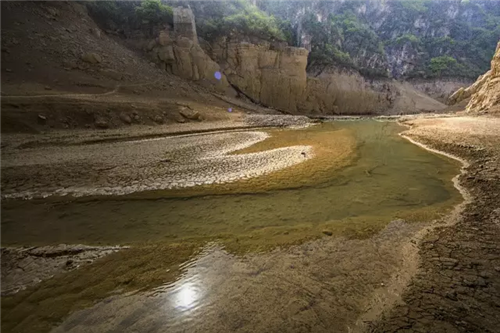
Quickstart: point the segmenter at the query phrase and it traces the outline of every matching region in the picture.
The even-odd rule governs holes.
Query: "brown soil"
[[[410,137],[433,148],[453,154],[470,162],[465,174],[460,177],[460,184],[468,190],[472,199],[456,222],[452,226],[438,227],[424,238],[420,245],[421,263],[417,274],[402,296],[402,301],[377,323],[372,325],[371,332],[498,332],[500,297],[500,246],[498,242],[500,235],[500,118],[472,117],[456,117],[458,118],[420,119],[406,122],[414,127],[407,133]]]

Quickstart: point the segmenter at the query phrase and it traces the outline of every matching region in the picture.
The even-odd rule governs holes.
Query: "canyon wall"
[[[466,98],[470,98],[470,100],[466,107],[467,112],[478,112],[487,111],[500,113],[500,40],[497,45],[496,51],[491,62],[491,69],[483,75],[479,77],[477,81],[474,84],[467,88],[462,88],[450,97],[450,103],[456,103]]]
[[[176,7],[174,10],[173,16],[174,20],[174,30],[167,29],[160,31],[158,37],[152,40],[140,40],[135,44],[146,51],[150,60],[166,71],[185,79],[195,81],[202,85],[216,89],[222,93],[226,93],[230,88],[226,76],[222,74],[219,80],[214,74],[221,71],[220,66],[208,56],[199,44],[192,11],[188,8]]]
[[[423,95],[410,85],[404,85],[394,80],[386,78],[368,80],[354,70],[329,66],[322,66],[307,68],[309,51],[305,48],[291,47],[283,43],[272,43],[257,39],[222,37],[210,43],[198,40],[192,11],[187,8],[174,8],[174,29],[160,31],[156,39],[148,41],[144,45],[150,59],[163,69],[180,77],[213,87],[222,92],[232,88],[253,102],[291,114],[318,114],[325,115],[411,113],[440,110],[444,105]],[[213,74],[219,70],[222,74],[221,80],[215,79]],[[419,102],[423,98],[425,102]]]
[[[306,70],[309,50],[302,48],[290,47],[263,41],[255,41],[251,43],[247,41],[229,41],[224,37],[210,44],[204,43],[207,54],[219,64],[226,75],[229,82],[252,101],[290,113],[331,115],[352,114],[412,113],[438,110],[444,108],[444,105],[425,96],[410,85],[404,85],[395,80],[387,79],[367,80],[356,71],[332,66],[312,68]],[[423,103],[417,100],[424,99]]]

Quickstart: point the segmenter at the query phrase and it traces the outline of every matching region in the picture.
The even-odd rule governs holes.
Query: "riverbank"
[[[407,119],[403,122],[411,127],[405,134],[410,138],[434,149],[452,154],[469,162],[466,172],[459,177],[459,182],[471,196],[470,202],[466,204],[461,215],[451,217],[455,219],[450,225],[439,226],[425,236],[419,245],[420,264],[418,272],[402,296],[402,300],[377,323],[372,325],[370,332],[393,332],[404,330],[415,332],[498,332],[498,304],[500,304],[500,246],[498,242],[500,234],[500,117],[484,117],[462,116],[457,117],[428,119],[422,118]]]

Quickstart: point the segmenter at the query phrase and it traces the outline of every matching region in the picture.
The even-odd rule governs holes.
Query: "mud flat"
[[[104,144],[98,147],[88,146],[26,149],[22,153],[4,154],[3,173],[6,180],[3,184],[3,196],[8,198],[19,197],[23,198],[46,197],[52,195],[65,195],[70,194],[74,196],[95,195],[121,195],[141,191],[167,189],[231,182],[241,178],[255,177],[291,166],[313,157],[310,146],[296,146],[249,154],[227,156],[230,152],[243,149],[267,138],[266,133],[253,131],[200,135],[192,135]],[[35,165],[39,176],[36,182],[29,182],[27,174],[32,174]],[[23,190],[22,182],[29,189]]]
[[[2,279],[2,288],[1,292],[2,296],[11,295],[34,285],[44,280],[51,278],[55,275],[70,271],[92,263],[96,260],[110,254],[125,249],[118,246],[104,247],[100,247],[80,245],[63,245],[50,246],[17,248],[13,247],[1,249]]]
[[[436,227],[424,237],[419,246],[420,264],[417,273],[397,305],[391,310],[386,312],[380,321],[372,324],[371,331],[378,332],[410,331],[415,332],[498,332],[500,295],[500,245],[498,241],[500,234],[500,117],[450,117],[433,119],[410,119],[405,122],[412,127],[405,134],[410,138],[429,147],[457,156],[467,161],[465,171],[459,178],[460,185],[471,195],[460,215],[451,215],[448,225]]]

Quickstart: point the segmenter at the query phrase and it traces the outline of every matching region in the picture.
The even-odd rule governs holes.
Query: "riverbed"
[[[172,331],[180,330],[188,319],[191,331],[204,331],[200,320],[210,324],[210,331],[215,331],[225,314],[230,317],[228,330],[245,330],[257,323],[261,328],[285,325],[298,332],[302,326],[290,323],[296,313],[306,314],[300,325],[322,325],[336,318],[335,327],[345,329],[364,309],[373,291],[388,281],[401,263],[403,246],[415,233],[433,220],[444,216],[462,199],[450,180],[460,170],[457,162],[414,145],[398,135],[404,128],[393,122],[366,120],[328,123],[297,129],[237,131],[227,134],[204,134],[205,148],[179,155],[173,150],[159,170],[169,170],[170,160],[183,162],[178,156],[191,158],[223,143],[235,144],[217,156],[238,156],[232,163],[224,160],[213,169],[195,168],[197,178],[216,176],[222,182],[187,186],[171,186],[113,193],[65,191],[64,196],[53,186],[49,197],[27,200],[9,199],[2,202],[2,244],[7,245],[28,245],[39,246],[59,244],[130,245],[129,249],[112,254],[89,265],[40,283],[7,300],[3,312],[11,313],[7,327],[27,329],[35,325],[48,329],[72,312],[79,310],[62,326],[61,331],[107,330],[103,324],[121,331],[148,324],[153,332],[167,326]],[[62,154],[70,159],[81,152],[101,149],[117,152],[117,145],[137,145],[138,140],[91,147],[73,147]],[[165,302],[169,316],[159,319],[160,314],[155,312],[144,322],[141,318],[147,309],[160,307]],[[187,137],[181,149],[185,152],[199,144],[199,138]],[[87,181],[84,173],[63,180],[66,189],[71,188],[71,182]],[[256,155],[264,172],[249,174],[244,166],[254,166]],[[288,161],[277,169],[269,169],[266,163],[273,164],[273,159]],[[158,147],[162,139],[140,142],[138,150],[152,143]],[[267,319],[259,319],[264,308],[276,308]],[[25,164],[16,181],[31,172]],[[179,147],[178,143],[167,145],[168,137],[161,147]],[[36,304],[50,304],[51,313]],[[224,171],[237,175],[224,180]],[[105,303],[92,306],[98,299],[107,299]],[[117,189],[125,178],[118,176]],[[215,141],[205,136],[219,135]],[[14,319],[28,316],[17,324]],[[31,190],[22,182],[24,192]],[[148,149],[148,156],[154,155],[154,150]],[[274,153],[284,151],[287,157]]]

